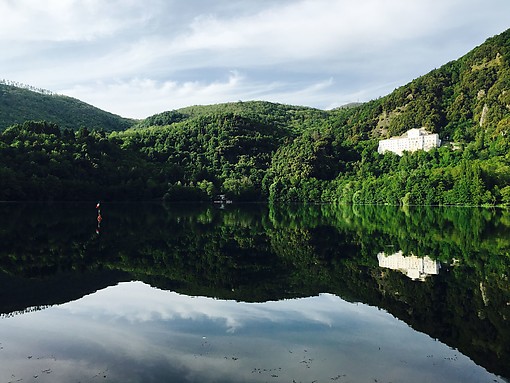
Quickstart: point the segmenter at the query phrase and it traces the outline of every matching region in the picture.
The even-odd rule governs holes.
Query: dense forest
[[[458,60],[450,62],[383,97],[366,103],[329,111],[263,102],[240,102],[207,106],[195,106],[162,113],[134,123],[128,128],[124,125],[85,123],[76,115],[75,125],[19,111],[25,120],[37,119],[42,121],[20,121],[0,133],[0,200],[67,200],[90,199],[123,200],[213,200],[219,193],[237,201],[300,201],[403,205],[510,205],[510,30],[490,39]],[[412,128],[422,128],[439,134],[443,144],[440,148],[397,155],[391,153],[377,154],[378,140],[402,134]],[[30,100],[27,95],[23,100],[29,110]],[[57,97],[37,93],[37,97]],[[0,91],[5,92],[7,85],[0,85]]]

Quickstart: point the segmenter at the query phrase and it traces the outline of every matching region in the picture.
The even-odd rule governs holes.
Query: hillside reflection
[[[0,285],[0,312],[9,315],[74,300],[99,289],[125,281],[138,280],[159,288],[183,294],[249,302],[262,302],[330,293],[349,301],[362,302],[385,309],[411,326],[459,350],[494,373],[510,377],[510,318],[508,270],[510,265],[510,212],[495,210],[452,208],[426,208],[402,210],[396,207],[308,205],[277,206],[255,205],[231,205],[223,209],[207,205],[115,204],[103,203],[101,233],[97,235],[97,214],[94,204],[1,204],[0,213],[9,219],[0,223]],[[377,255],[382,253],[412,256],[423,265],[418,273],[419,283],[400,271],[405,268],[383,265]]]

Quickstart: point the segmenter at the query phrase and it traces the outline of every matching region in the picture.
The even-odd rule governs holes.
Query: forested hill
[[[59,129],[69,125],[28,122],[10,127],[0,134],[0,199],[123,199],[212,200],[216,194],[225,194],[234,200],[321,201],[348,203],[443,205],[510,205],[510,30],[488,40],[458,60],[450,62],[379,99],[362,104],[328,111],[263,102],[237,102],[218,105],[190,107],[158,114],[141,121],[132,128],[117,132],[93,131],[98,126],[90,122],[77,132]],[[405,153],[400,157],[391,153],[377,154],[378,140],[421,127],[437,133],[446,145],[428,152]]]
[[[284,128],[296,133],[300,133],[307,128],[314,127],[320,127],[329,116],[327,111],[301,106],[279,104],[263,101],[252,101],[244,102],[240,101],[238,102],[210,105],[196,105],[157,114],[139,122],[133,127],[137,129],[158,126],[168,126],[176,123],[185,121],[189,124],[199,126],[201,120],[220,117],[229,118],[239,117],[248,119],[259,125],[271,126],[275,128]],[[252,126],[255,131],[257,126]]]
[[[389,95],[362,105],[353,109],[342,109],[335,111],[338,118],[337,125],[349,128],[345,132],[354,140],[386,137],[398,135],[411,128],[427,127],[430,131],[439,133],[441,138],[463,143],[468,143],[476,139],[482,131],[491,139],[498,135],[504,135],[510,124],[510,29],[501,34],[490,38],[486,42],[459,59],[448,63],[437,69],[397,89]]]
[[[450,62],[383,97],[353,108],[340,109],[330,112],[321,129],[309,130],[289,144],[280,148],[274,157],[266,178],[269,185],[270,198],[277,200],[331,200],[360,203],[416,204],[487,204],[510,203],[510,29],[493,37],[458,60]],[[377,153],[378,140],[403,133],[409,129],[425,127],[432,132],[437,132],[445,144],[437,150],[405,154],[401,157],[388,153],[382,156]]]
[[[0,84],[0,131],[14,124],[31,120],[52,122],[57,124],[62,128],[77,130],[81,127],[92,129],[111,131],[118,130],[123,130],[133,125],[134,121],[106,112],[74,98],[55,94],[41,90],[29,89],[25,86],[15,86],[3,80]]]

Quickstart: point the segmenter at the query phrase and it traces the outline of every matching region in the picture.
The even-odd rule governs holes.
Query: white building
[[[423,150],[427,151],[433,148],[439,147],[442,144],[438,134],[430,134],[423,128],[419,129],[409,129],[404,135],[397,137],[392,137],[392,138],[379,141],[378,152],[381,154],[387,151],[393,152],[400,156],[406,151],[413,152],[417,150]]]
[[[377,255],[380,267],[382,267],[400,271],[413,280],[425,280],[426,277],[430,275],[439,275],[440,263],[433,260],[428,256],[421,258],[413,255],[404,257],[402,251],[386,256],[386,253],[382,252]]]

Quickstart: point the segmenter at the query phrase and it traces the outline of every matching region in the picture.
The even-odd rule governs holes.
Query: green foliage
[[[147,156],[148,160],[164,167],[170,165],[174,170],[174,182],[180,181],[184,185],[190,186],[205,182],[209,183],[209,190],[215,190],[236,200],[256,200],[265,199],[266,192],[262,187],[262,181],[275,151],[287,140],[296,135],[297,124],[296,120],[307,114],[318,115],[324,113],[312,109],[279,105],[262,102],[258,103],[250,102],[201,107],[193,107],[166,113],[152,117],[132,129],[112,135],[121,142],[121,147],[126,150],[135,151]],[[148,124],[157,124],[154,126],[145,126]]]
[[[162,197],[165,189],[161,190],[161,169],[148,161],[140,154],[123,150],[115,139],[110,139],[105,132],[89,131],[83,128],[76,132],[69,130],[61,131],[55,124],[29,121],[9,128],[0,134],[0,171],[4,176],[0,178],[0,200],[78,200],[113,199],[150,199],[156,196]]]
[[[21,125],[15,125],[0,133],[0,170],[4,176],[1,181],[0,200],[42,200],[117,199],[124,200],[143,199],[196,200],[213,199],[216,193],[222,193],[237,200],[256,200],[265,199],[265,192],[262,188],[262,181],[273,154],[287,139],[296,135],[292,126],[296,115],[309,112],[307,108],[297,108],[295,114],[293,108],[272,104],[276,115],[283,119],[287,113],[288,125],[268,120],[266,116],[256,115],[249,109],[245,115],[228,112],[200,113],[170,125],[131,129],[121,132],[106,133],[82,128],[75,132],[68,130],[60,131],[55,125],[45,122],[26,122]],[[262,103],[267,110],[269,104]]]

